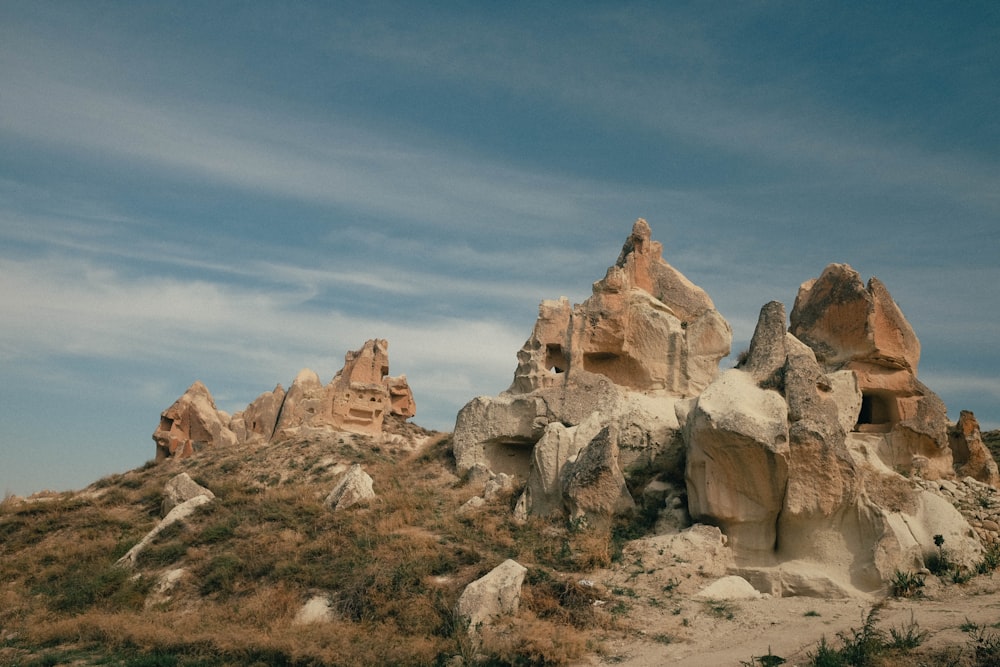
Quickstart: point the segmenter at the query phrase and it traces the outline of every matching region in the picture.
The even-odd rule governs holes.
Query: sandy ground
[[[604,653],[579,664],[594,665],[717,667],[737,664],[771,652],[786,659],[786,665],[804,665],[823,637],[834,647],[841,646],[837,634],[861,627],[870,609],[881,603],[879,627],[887,632],[890,628],[902,629],[913,621],[928,635],[921,648],[967,647],[971,636],[960,627],[969,622],[988,627],[1000,622],[1000,573],[977,577],[963,585],[941,583],[936,577],[928,577],[921,597],[909,599],[883,598],[826,599],[797,597],[727,600],[700,600],[696,594],[724,574],[724,564],[708,558],[700,562],[651,557],[648,550],[643,557],[611,570],[594,573],[595,585],[603,586],[600,604],[611,612],[623,633],[604,639]]]

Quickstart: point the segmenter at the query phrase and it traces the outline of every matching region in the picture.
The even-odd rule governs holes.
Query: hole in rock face
[[[546,361],[545,366],[548,371],[558,374],[564,373],[568,365],[566,358],[561,345],[557,344],[547,344],[546,349]]]
[[[527,479],[530,468],[533,449],[535,442],[529,439],[505,439],[507,440],[489,442],[485,444],[484,451],[488,467],[495,473],[503,473],[516,476],[523,481]]]
[[[856,430],[870,432],[888,432],[899,421],[898,408],[895,396],[887,392],[875,391],[864,391],[862,395],[862,402],[857,424]]]

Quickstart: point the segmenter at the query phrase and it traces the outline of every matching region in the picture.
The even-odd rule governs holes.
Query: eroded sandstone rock
[[[479,579],[469,584],[459,598],[456,609],[456,615],[466,624],[470,635],[477,635],[481,627],[489,624],[503,617],[516,614],[519,608],[521,588],[528,569],[513,560],[508,559]]]
[[[164,485],[163,498],[161,505],[161,512],[164,516],[178,505],[197,496],[205,496],[211,499],[215,498],[214,493],[193,480],[188,473],[182,472],[170,480]]]
[[[237,441],[236,435],[228,428],[229,415],[218,409],[210,393],[203,383],[195,381],[176,402],[161,414],[160,423],[152,437],[156,444],[156,460],[160,461],[171,456],[182,458],[187,457],[206,447],[235,445]]]
[[[574,307],[565,299],[543,301],[532,334],[517,355],[518,362],[512,386],[498,397],[477,397],[459,412],[452,445],[460,475],[477,466],[516,475],[528,483],[517,512],[547,514],[561,510],[566,501],[564,467],[568,459],[584,448],[604,425],[615,432],[615,467],[622,473],[668,462],[679,467],[684,456],[678,414],[687,411],[678,405],[701,392],[718,372],[718,361],[730,351],[731,330],[705,293],[662,259],[662,245],[652,240],[648,223],[637,220],[616,262],[593,287],[592,296]],[[575,431],[590,418],[597,420],[585,438]]]
[[[162,413],[160,424],[153,435],[157,448],[156,457],[158,461],[171,456],[186,457],[205,447],[218,445],[259,444],[295,436],[302,429],[329,429],[373,436],[382,435],[387,414],[404,421],[416,414],[415,402],[405,376],[388,377],[388,343],[380,338],[367,341],[360,349],[346,353],[344,366],[325,387],[316,373],[308,369],[300,371],[286,392],[279,383],[273,391],[261,394],[244,409],[231,416],[218,409],[208,389],[199,381],[194,383],[172,406]]]
[[[359,464],[353,464],[328,495],[324,501],[325,506],[336,511],[345,509],[359,503],[370,501],[376,497],[373,486],[373,480],[362,468]]]
[[[855,372],[862,395],[862,402],[853,431],[888,434],[881,452],[890,459],[891,466],[919,473],[928,479],[953,475],[951,453],[948,443],[946,410],[941,399],[916,379],[921,347],[915,333],[884,285],[874,277],[865,285],[856,271],[846,264],[830,264],[817,279],[808,281],[801,286],[790,317],[790,332],[810,347],[826,372],[849,370]]]
[[[995,488],[1000,488],[1000,471],[989,450],[983,442],[979,425],[972,411],[962,410],[955,426],[949,430],[949,438],[957,473],[960,478],[971,477],[976,480],[990,485]]]

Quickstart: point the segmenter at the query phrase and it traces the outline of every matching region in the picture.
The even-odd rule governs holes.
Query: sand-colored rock
[[[575,525],[593,528],[609,526],[614,516],[632,512],[635,508],[635,503],[629,492],[624,476],[618,465],[617,431],[611,427],[604,427],[579,453],[573,461],[567,463],[562,472],[563,499],[568,511],[570,522]]]
[[[275,437],[288,435],[301,426],[322,427],[368,435],[381,435],[385,416],[391,413],[405,419],[414,416],[416,412],[415,404],[405,376],[389,377],[388,342],[382,339],[367,340],[360,350],[350,351],[345,355],[345,364],[328,385],[323,386],[315,373],[307,369],[300,372],[286,394],[275,429]]]
[[[125,554],[115,562],[117,566],[131,568],[135,566],[141,554],[156,538],[164,529],[189,517],[198,507],[210,503],[213,499],[205,495],[198,495],[173,508],[159,523]]]
[[[169,457],[185,458],[206,447],[234,445],[237,441],[236,435],[228,428],[230,418],[226,413],[218,409],[207,387],[201,381],[196,381],[166,410],[161,415],[160,422],[152,437],[156,445],[156,460],[160,461]]]
[[[456,606],[456,614],[467,626],[470,635],[477,635],[481,627],[489,624],[503,617],[516,614],[520,605],[521,589],[527,569],[515,561],[508,559],[479,579],[470,583],[460,596]]]
[[[214,493],[193,480],[187,472],[182,472],[168,481],[164,486],[161,507],[161,513],[165,516],[176,506],[202,494],[210,499],[215,499]]]
[[[273,435],[286,394],[282,386],[278,384],[273,391],[262,393],[242,411],[233,414],[229,427],[236,434],[238,441],[245,442],[253,440],[269,441]]]
[[[739,370],[731,370],[721,374],[701,395],[687,421],[686,434],[688,449],[685,476],[690,514],[693,520],[719,525],[727,536],[737,557],[750,557],[754,554],[773,552],[777,540],[776,525],[787,485],[789,448],[786,404],[777,392],[760,389],[750,375]]]
[[[990,452],[983,441],[979,425],[973,413],[969,411],[963,410],[955,426],[949,430],[949,439],[957,474],[961,477],[970,477],[996,488],[1000,488],[1000,471]]]
[[[497,397],[477,397],[459,412],[452,444],[460,474],[479,464],[527,479],[535,447],[551,422],[576,427],[596,412],[604,424],[617,427],[622,472],[648,465],[664,456],[684,457],[675,435],[679,429],[675,403],[696,395],[717,375],[719,360],[730,352],[731,330],[706,293],[662,259],[662,245],[652,240],[649,225],[643,219],[636,222],[616,262],[592,288],[592,296],[574,307],[565,299],[542,301],[532,334],[517,355],[518,362],[511,388]],[[543,503],[537,506],[544,513],[552,507]]]
[[[846,264],[830,264],[817,279],[808,281],[801,286],[790,317],[790,332],[809,346],[826,373],[849,369],[855,373],[863,397],[853,431],[888,434],[883,453],[890,458],[890,465],[927,478],[947,477],[953,475],[951,451],[948,445],[946,409],[940,399],[917,379],[921,345],[912,328],[884,285],[874,277],[865,286],[858,273]]]
[[[324,501],[325,506],[334,510],[342,510],[357,504],[369,501],[376,497],[373,487],[373,480],[362,468],[359,464],[353,464],[328,495]]]

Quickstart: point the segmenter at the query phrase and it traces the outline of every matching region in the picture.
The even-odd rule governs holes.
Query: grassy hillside
[[[457,625],[452,609],[465,586],[509,557],[529,567],[519,616],[486,636],[482,657],[498,664],[557,664],[598,648],[596,629],[612,627],[614,618],[594,607],[573,573],[611,562],[609,534],[568,533],[560,522],[533,521],[521,526],[511,521],[512,497],[503,498],[469,519],[458,519],[455,509],[480,490],[455,477],[447,436],[433,433],[425,451],[412,455],[351,434],[326,434],[258,447],[208,451],[185,461],[171,461],[103,479],[82,492],[34,502],[10,500],[0,505],[0,664],[247,665],[303,665],[446,664],[456,656],[473,657],[465,631]],[[187,520],[164,531],[140,558],[134,572],[115,566],[115,561],[159,522],[164,483],[183,470],[218,496]],[[377,501],[334,513],[321,504],[337,478],[338,464],[361,463],[374,480]],[[330,595],[337,619],[329,623],[301,625],[292,621],[304,602],[315,593]],[[156,594],[158,576],[179,567],[187,572],[169,595]]]

